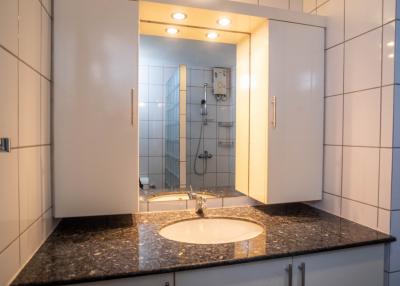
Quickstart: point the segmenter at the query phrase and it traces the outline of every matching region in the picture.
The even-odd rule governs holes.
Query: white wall
[[[51,110],[51,26],[52,22],[51,9],[52,0],[0,0],[0,137],[11,137],[12,153],[0,153],[0,285],[6,285],[18,271],[30,258],[52,231],[57,223],[52,217],[51,163],[50,157],[51,151],[50,116]]]
[[[326,44],[326,86],[325,109],[325,150],[324,199],[316,206],[345,218],[400,237],[400,187],[398,179],[400,169],[398,116],[400,109],[397,89],[400,82],[399,74],[395,72],[394,59],[397,54],[396,24],[398,24],[396,12],[396,0],[330,0],[326,1],[312,0],[304,0],[304,12],[328,17]],[[400,285],[400,242],[391,244],[386,267],[387,286]]]

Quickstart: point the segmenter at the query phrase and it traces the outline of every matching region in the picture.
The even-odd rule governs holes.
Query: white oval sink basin
[[[200,219],[185,220],[175,223],[165,227],[160,230],[160,235],[170,240],[188,243],[199,244],[216,244],[236,242],[250,239],[257,236],[263,232],[263,227],[255,223],[246,220],[223,218],[204,218]]]
[[[149,202],[172,201],[179,200],[189,200],[189,198],[188,194],[184,193],[171,193],[173,194],[169,194],[159,195],[148,199]],[[215,198],[215,196],[208,194],[201,194],[202,197],[207,199],[214,198]]]

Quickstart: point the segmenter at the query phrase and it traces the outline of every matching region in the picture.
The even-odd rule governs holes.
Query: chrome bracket
[[[11,152],[11,148],[10,139],[8,138],[0,138],[0,152]]]

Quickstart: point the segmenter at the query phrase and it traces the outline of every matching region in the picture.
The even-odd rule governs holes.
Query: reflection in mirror
[[[222,198],[237,198],[245,196],[235,186],[236,136],[237,132],[248,134],[248,110],[240,115],[235,114],[237,102],[249,101],[249,68],[250,34],[245,32],[213,30],[192,26],[175,26],[174,34],[169,30],[171,26],[163,23],[142,20],[141,27],[139,62],[140,63],[139,76],[140,178],[141,183],[140,200],[140,211],[147,211],[173,209],[182,209],[194,207],[194,198],[199,194],[208,201],[209,206],[222,206]],[[243,163],[239,170],[245,179],[237,182],[247,186],[247,153],[243,158],[239,158]],[[241,127],[236,125],[236,117],[241,120]]]

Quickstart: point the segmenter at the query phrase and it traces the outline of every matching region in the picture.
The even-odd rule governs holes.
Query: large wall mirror
[[[248,187],[248,144],[237,145],[236,136],[248,136],[249,125],[250,69],[250,30],[263,23],[262,19],[248,16],[146,2],[140,2],[139,92],[140,168],[140,211],[146,211],[191,208],[191,196],[193,192],[207,198],[210,206],[219,206],[238,203],[240,199],[245,200],[244,194]],[[240,179],[236,176],[240,172]]]

